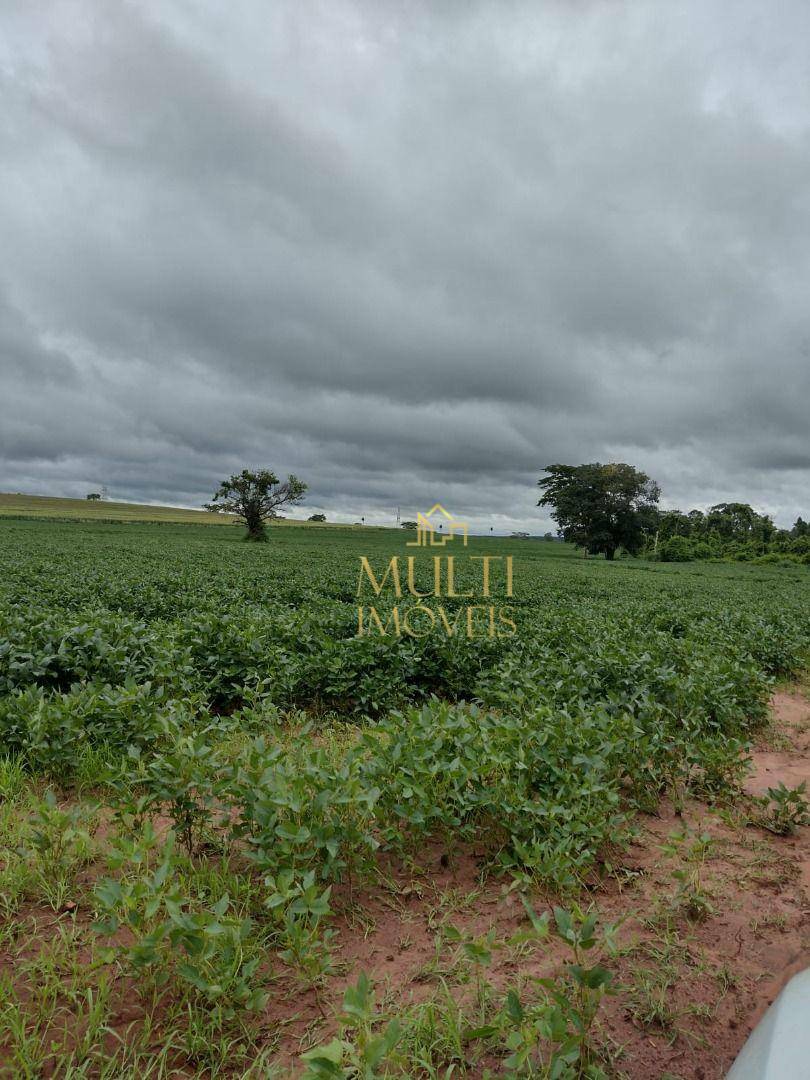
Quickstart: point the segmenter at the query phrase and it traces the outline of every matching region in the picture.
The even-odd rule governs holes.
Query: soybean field
[[[430,593],[430,572],[419,569],[409,592],[405,532],[294,525],[271,528],[269,544],[243,544],[239,529],[192,524],[7,519],[0,521],[0,1076],[448,1077],[661,1075],[672,1046],[703,1021],[695,1015],[670,1022],[667,987],[643,997],[640,954],[654,925],[695,952],[723,905],[702,872],[718,851],[802,830],[807,808],[801,789],[754,797],[744,790],[752,749],[775,737],[769,703],[775,688],[799,685],[810,652],[810,570],[725,563],[673,564],[584,558],[566,544],[473,537],[455,567],[454,595],[441,595],[443,615],[409,633],[392,633],[391,611]],[[496,574],[510,558],[509,634],[455,617],[480,594],[483,558]],[[654,885],[643,837],[664,815],[675,823],[655,858],[673,863],[669,886]],[[403,569],[401,596],[363,580],[361,556],[381,574],[395,556]],[[358,604],[371,600],[380,620],[358,635]],[[632,941],[621,928],[631,911],[650,926]],[[651,1030],[665,1056],[650,1059],[644,1040]],[[719,1071],[732,1046],[718,1043]]]

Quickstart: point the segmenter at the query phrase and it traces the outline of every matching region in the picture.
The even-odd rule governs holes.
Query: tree
[[[675,536],[684,537],[689,537],[692,532],[693,524],[689,517],[677,510],[671,510],[659,514],[658,529],[661,541]]]
[[[263,541],[267,539],[266,522],[278,516],[278,509],[285,505],[292,505],[302,502],[308,486],[293,475],[288,476],[287,481],[282,484],[272,471],[262,470],[255,472],[244,470],[240,474],[236,474],[223,481],[213,497],[213,501],[205,506],[208,511],[233,514],[247,526],[248,531],[245,539],[251,541]]]
[[[705,515],[701,510],[693,509],[686,516],[690,523],[690,532],[693,537],[702,536],[706,535],[707,529]]]
[[[89,493],[85,496],[87,501],[101,501],[101,493],[93,493]]]
[[[719,503],[711,507],[706,516],[707,532],[718,536],[724,544],[748,544],[753,543],[764,552],[776,532],[776,528],[772,520],[766,515],[759,515],[749,504],[735,503]]]
[[[313,522],[317,522],[321,523],[326,522],[326,515],[322,513],[317,513],[312,515],[308,519],[308,521]]]
[[[709,508],[706,517],[707,531],[717,533],[723,540],[744,540],[748,539],[757,520],[758,516],[750,505],[741,503],[719,503]]]
[[[416,530],[418,527],[418,523],[415,521],[408,520],[401,522],[401,528],[408,530]]]
[[[552,516],[559,526],[564,539],[586,549],[589,554],[604,553],[607,560],[612,560],[620,546],[633,555],[642,548],[646,534],[655,529],[658,517],[657,505],[661,490],[647,475],[624,463],[602,464],[597,462],[575,466],[558,464],[547,466],[544,470],[548,475],[537,482],[544,492],[537,505],[554,507]]]

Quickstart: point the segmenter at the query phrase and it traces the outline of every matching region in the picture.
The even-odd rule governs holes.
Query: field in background
[[[211,525],[219,526],[237,524],[231,515],[210,513],[206,511],[176,507],[119,502],[103,500],[96,501],[22,494],[0,493],[0,517],[39,518],[50,520],[62,520],[135,523],[157,523]],[[295,522],[291,519],[281,518],[273,524],[284,526],[293,523],[322,527],[331,523]],[[354,528],[346,525],[333,527]]]
[[[214,525],[218,526],[237,524],[231,515],[210,513],[206,511],[167,506],[51,497],[18,493],[0,493],[0,517],[44,519],[50,521],[72,521]],[[308,529],[370,530],[376,527],[347,523],[306,521],[306,507],[298,509],[296,516],[278,518],[272,523],[272,527],[304,526]],[[393,526],[384,531],[401,535]],[[562,549],[568,545],[557,545]]]
[[[134,522],[156,522],[225,525],[233,523],[233,519],[226,515],[213,514],[203,510],[193,510],[174,507],[145,505],[110,501],[95,501],[22,494],[0,493],[0,517],[12,517],[101,521]]]
[[[410,555],[405,532],[374,528],[271,527],[268,545],[242,544],[240,532],[173,521],[117,523],[0,518],[0,1011],[0,1076],[145,1077],[456,1077],[576,1076],[720,1077],[741,1045],[757,1000],[773,995],[773,980],[807,948],[799,795],[757,803],[743,787],[749,745],[761,740],[762,793],[808,736],[806,701],[783,693],[784,727],[768,727],[772,687],[808,667],[810,582],[804,568],[586,560],[562,543],[472,537],[465,554],[515,556],[515,637],[356,637],[359,558],[365,554],[379,571],[393,554]],[[458,559],[458,593],[475,587],[475,575]],[[605,928],[622,921],[616,942]]]

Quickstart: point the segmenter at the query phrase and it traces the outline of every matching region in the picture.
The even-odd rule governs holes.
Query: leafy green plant
[[[539,1001],[524,1004],[515,989],[509,991],[499,1020],[509,1055],[505,1062],[507,1075],[514,1077],[535,1074],[537,1068],[550,1077],[600,1077],[606,1075],[599,1066],[593,1043],[593,1028],[604,996],[612,992],[613,973],[602,963],[602,955],[614,949],[615,924],[599,928],[597,914],[585,914],[576,906],[570,912],[555,906],[552,921],[537,916],[528,908],[534,936],[540,941],[550,933],[567,946],[571,958],[562,977],[534,979],[542,991]],[[586,959],[595,949],[595,961],[586,964]]]
[[[150,976],[156,988],[170,990],[179,984],[199,1003],[214,1009],[221,1020],[231,1020],[238,1012],[262,1009],[268,994],[254,982],[261,957],[249,951],[252,922],[235,914],[227,893],[208,905],[195,902],[183,892],[178,882],[173,833],[160,843],[149,825],[140,840],[120,842],[112,866],[124,872],[119,877],[99,881],[95,893],[100,915],[93,928],[102,936],[112,936],[125,926],[133,937],[131,943],[117,945],[105,954],[108,959],[116,958],[139,977]],[[160,861],[156,861],[157,847],[161,846]]]
[[[810,809],[806,795],[806,780],[794,788],[788,788],[781,780],[776,788],[768,788],[767,795],[755,801],[760,810],[754,817],[755,823],[780,836],[792,835],[799,827],[810,824]]]
[[[714,912],[711,899],[705,888],[703,877],[704,864],[713,846],[711,835],[705,832],[695,832],[686,828],[670,832],[667,842],[661,845],[661,850],[664,855],[682,860],[684,864],[677,868],[671,873],[677,884],[673,904],[677,910],[682,911],[688,919],[694,922],[702,921]]]
[[[34,808],[20,854],[31,859],[33,872],[50,904],[56,909],[61,908],[70,890],[73,876],[77,867],[92,858],[92,840],[91,829],[98,807],[90,802],[60,808],[54,790],[49,788],[40,803]]]
[[[390,1065],[401,1034],[400,1026],[394,1019],[379,1030],[381,1019],[375,1011],[374,995],[366,975],[362,972],[357,983],[346,990],[340,1015],[338,1035],[327,1043],[306,1052],[301,1058],[306,1067],[302,1080],[379,1080],[387,1074],[386,1067]]]
[[[217,781],[222,763],[211,742],[207,730],[193,734],[177,734],[166,749],[152,755],[145,760],[137,786],[146,799],[138,803],[137,812],[142,813],[148,806],[165,806],[173,822],[179,838],[190,855],[200,846],[205,828],[212,824],[212,815],[216,803]],[[141,752],[133,746],[129,754],[137,763],[141,758]]]
[[[444,939],[449,943],[458,943],[462,955],[473,970],[476,992],[476,1003],[479,1013],[483,1016],[488,1003],[489,989],[485,973],[492,961],[493,951],[496,947],[496,932],[493,928],[485,934],[477,935],[465,934],[452,924],[443,928]]]
[[[329,902],[331,886],[323,890],[318,887],[312,870],[299,879],[289,870],[282,870],[275,878],[269,876],[264,880],[268,891],[265,905],[274,914],[282,946],[279,954],[282,960],[296,970],[308,984],[318,987],[332,970],[331,947],[335,932],[322,926],[323,922],[331,913]]]
[[[375,809],[381,790],[363,775],[358,751],[351,747],[343,754],[335,755],[308,740],[311,729],[308,725],[299,734],[295,747],[286,747],[260,738],[251,742],[234,765],[224,770],[219,790],[235,813],[231,833],[237,843],[244,845],[248,856],[262,874],[271,879],[288,870],[298,881],[310,872],[319,880],[337,881],[372,868],[372,856],[380,845],[374,830]]]
[[[32,816],[29,843],[38,856],[41,867],[46,874],[54,875],[79,858],[87,857],[91,844],[91,836],[86,822],[97,810],[97,806],[90,804],[73,805],[64,809],[60,808],[53,790],[49,788]]]

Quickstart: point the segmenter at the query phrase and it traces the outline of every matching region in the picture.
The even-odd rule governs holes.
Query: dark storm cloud
[[[308,505],[340,518],[389,519],[398,504],[409,513],[438,497],[483,526],[546,528],[535,506],[537,472],[547,462],[620,459],[635,462],[661,481],[668,504],[703,505],[723,499],[749,499],[787,523],[810,508],[806,404],[810,396],[809,195],[810,11],[797,0],[774,15],[758,5],[624,3],[258,3],[226,9],[212,2],[110,5],[99,0],[0,6],[0,244],[1,489],[82,494],[104,482],[117,497],[200,504],[224,474],[249,463],[299,473],[312,485]]]

